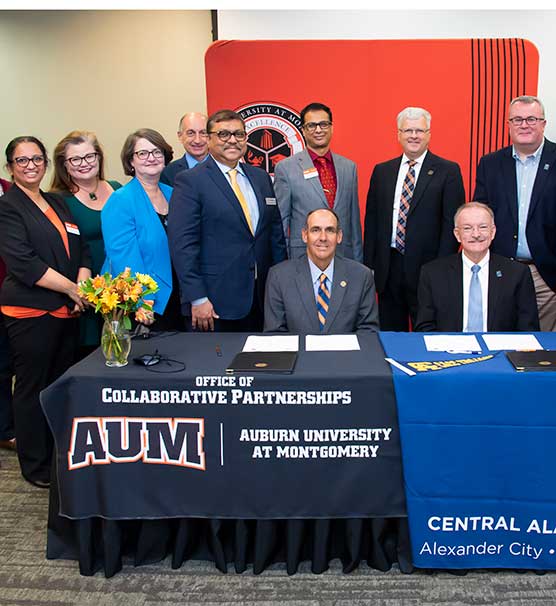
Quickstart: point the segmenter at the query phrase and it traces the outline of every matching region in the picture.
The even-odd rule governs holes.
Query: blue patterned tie
[[[415,171],[414,167],[416,163],[413,159],[408,162],[408,170],[402,186],[402,190],[397,224],[396,229],[396,234],[395,247],[401,254],[405,254],[405,240],[407,219],[415,186]]]
[[[470,282],[468,308],[468,315],[466,332],[482,332],[483,328],[482,295],[481,287],[478,274],[481,268],[479,265],[476,264],[471,267],[472,274],[473,274]]]
[[[326,285],[327,277],[325,273],[322,273],[319,278],[320,282],[317,294],[317,302],[316,300],[317,307],[320,330],[323,330],[326,322],[326,318],[329,306],[330,298],[330,294],[328,289]]]

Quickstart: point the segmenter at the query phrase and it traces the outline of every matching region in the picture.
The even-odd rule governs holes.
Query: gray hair
[[[488,205],[481,202],[472,201],[467,203],[462,204],[457,210],[454,216],[454,227],[457,227],[457,221],[462,212],[467,209],[478,209],[486,211],[489,215],[494,225],[494,214],[492,210]]]
[[[529,95],[523,95],[515,98],[510,102],[510,107],[515,104],[518,103],[531,104],[535,103],[539,104],[542,112],[543,118],[546,118],[545,108],[543,103],[538,97]]]
[[[418,119],[424,116],[426,123],[427,130],[430,128],[431,120],[431,114],[426,110],[422,108],[418,107],[406,107],[398,114],[397,119],[397,125],[400,129],[402,122],[406,119]]]

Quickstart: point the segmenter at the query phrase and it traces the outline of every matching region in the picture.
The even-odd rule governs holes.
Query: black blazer
[[[534,286],[530,271],[527,266],[498,255],[491,253],[489,263],[487,330],[493,332],[539,331],[539,322]],[[461,253],[436,260],[423,266],[419,283],[418,296],[419,306],[415,330],[422,332],[462,332],[463,318],[463,265]]]
[[[496,235],[490,248],[497,253],[512,258],[516,257],[518,225],[518,212],[515,161],[512,156],[512,146],[500,150],[482,157],[477,169],[474,200],[487,203],[492,209],[495,215]],[[544,145],[532,192],[531,200],[526,227],[527,242],[534,262],[543,279],[552,290],[556,290],[556,144],[545,139]]]
[[[61,236],[52,223],[28,196],[15,184],[0,200],[0,255],[7,265],[7,274],[0,292],[0,305],[28,307],[52,311],[66,304],[73,309],[74,303],[68,296],[52,290],[40,287],[35,284],[50,267],[75,282],[80,267],[91,268],[91,261],[87,245],[79,235],[68,232],[68,239],[70,254],[68,258]],[[41,192],[43,197],[50,205],[63,223],[77,224],[62,198],[55,194]]]
[[[185,153],[182,157],[169,163],[163,170],[160,177],[160,181],[174,188],[175,177],[176,179],[177,174],[183,170],[188,170],[189,166],[187,161]]]
[[[410,207],[406,229],[406,243],[404,259],[405,278],[408,285],[415,293],[420,270],[422,265],[438,257],[454,253],[458,250],[458,244],[453,234],[453,220],[457,208],[465,202],[465,193],[459,164],[444,159],[428,151],[423,162],[415,188]],[[389,272],[394,197],[397,178],[402,158],[402,156],[376,165],[372,174],[367,197],[364,238],[364,264],[374,270],[375,285],[379,294],[384,291]]]

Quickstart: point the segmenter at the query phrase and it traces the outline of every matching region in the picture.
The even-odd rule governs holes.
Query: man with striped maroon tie
[[[397,118],[398,140],[403,150],[403,155],[375,166],[371,178],[367,199],[364,238],[364,263],[373,270],[379,298],[379,314],[381,330],[394,331],[409,331],[410,324],[415,325],[417,313],[417,287],[421,266],[431,260],[456,252],[458,245],[453,233],[453,217],[458,207],[465,202],[465,193],[460,169],[457,163],[446,160],[429,152],[431,114],[423,108],[408,107],[399,113]]]

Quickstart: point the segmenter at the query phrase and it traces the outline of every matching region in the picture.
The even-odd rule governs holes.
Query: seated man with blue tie
[[[415,330],[425,332],[502,332],[539,331],[539,322],[533,281],[528,267],[489,251],[490,245],[496,234],[493,213],[489,206],[474,201],[460,206],[454,217],[454,234],[462,249],[461,253],[441,258],[424,265],[421,271],[418,290],[418,312]]]
[[[286,332],[298,334],[343,334],[378,330],[378,311],[376,302],[374,281],[371,271],[361,263],[336,255],[336,249],[342,240],[342,233],[338,217],[332,209],[317,209],[308,213],[305,225],[302,230],[302,237],[307,249],[306,255],[280,263],[269,270],[266,287],[264,311],[264,332]]]

